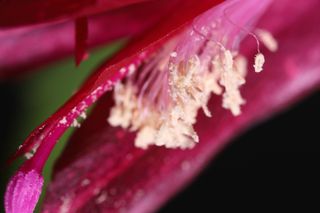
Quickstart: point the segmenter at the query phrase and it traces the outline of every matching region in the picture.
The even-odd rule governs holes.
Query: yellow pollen
[[[241,95],[239,90],[240,86],[245,83],[245,79],[244,79],[246,72],[244,67],[246,63],[243,57],[238,57],[241,59],[234,60],[233,56],[229,50],[222,50],[223,54],[218,58],[216,63],[220,63],[223,71],[222,71],[220,79],[220,83],[225,89],[223,95],[223,102],[222,106],[226,109],[230,110],[235,117],[241,114],[240,106],[245,103]]]
[[[134,110],[136,107],[136,99],[134,91],[134,89],[130,84],[126,85],[120,83],[115,86],[115,93],[114,98],[116,103],[116,107],[112,107],[110,115],[107,121],[113,126],[120,126],[123,128],[128,128],[132,122]]]
[[[241,97],[240,88],[245,82],[245,77],[247,73],[247,59],[235,51],[229,50],[223,44],[228,42],[216,42],[210,41],[208,48],[212,48],[212,52],[205,58],[195,54],[179,61],[182,54],[173,50],[173,48],[169,48],[165,50],[166,54],[158,54],[162,57],[150,59],[150,66],[146,65],[140,72],[133,73],[122,83],[118,83],[114,90],[114,96],[115,104],[111,110],[108,122],[113,126],[119,126],[130,131],[136,131],[135,146],[144,149],[151,145],[162,146],[169,148],[179,148],[183,149],[192,148],[200,141],[194,127],[199,109],[208,117],[213,116],[207,106],[212,94],[218,95],[222,95],[222,107],[231,111],[234,116],[241,115],[241,105],[245,104],[245,100]],[[256,72],[262,72],[265,59],[258,47],[258,52],[255,58],[253,66]],[[275,49],[275,43],[268,34],[262,31],[262,41],[273,50]],[[261,37],[261,30],[258,37]],[[132,70],[136,67],[131,67]]]
[[[255,70],[255,72],[261,72],[263,70],[263,66],[265,62],[265,59],[263,54],[262,53],[258,53],[257,55],[256,53],[254,64],[253,66]]]

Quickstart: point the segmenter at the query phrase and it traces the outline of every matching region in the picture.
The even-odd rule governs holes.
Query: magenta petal
[[[166,17],[166,21],[160,24],[156,30],[151,32],[138,42],[131,45],[111,61],[103,65],[88,79],[80,90],[62,107],[47,120],[31,133],[24,143],[17,152],[14,158],[30,151],[34,150],[38,147],[36,152],[26,165],[26,168],[35,168],[41,170],[46,160],[57,141],[66,130],[74,121],[82,113],[118,81],[141,65],[144,59],[160,47],[168,39],[176,33],[197,16],[218,3],[219,1],[206,0],[200,5],[193,1],[189,1],[182,5],[178,8],[181,13]],[[171,16],[175,19],[170,19]],[[193,9],[191,12],[190,7]]]
[[[12,178],[9,183],[5,195],[5,207],[6,213],[32,213],[37,203],[42,190],[43,178],[36,170],[31,170],[26,172],[22,171],[18,171]]]
[[[217,98],[211,101],[211,111],[215,113],[211,119],[206,118],[202,115],[199,116],[196,128],[200,137],[200,142],[194,149],[185,151],[160,148],[153,147],[147,150],[141,150],[133,147],[133,135],[119,128],[110,127],[105,120],[108,116],[110,104],[110,97],[105,97],[96,108],[91,116],[84,124],[81,130],[76,132],[59,162],[52,183],[49,188],[48,195],[44,207],[44,212],[52,212],[57,209],[65,208],[67,210],[78,212],[88,212],[92,211],[105,212],[151,212],[155,210],[192,179],[227,143],[230,139],[253,124],[272,115],[315,89],[319,89],[320,81],[320,46],[319,37],[320,29],[315,27],[319,18],[318,7],[311,7],[308,15],[303,16],[288,25],[284,23],[275,36],[279,40],[280,48],[276,54],[270,53],[265,54],[267,61],[264,72],[258,75],[251,71],[247,83],[242,89],[247,102],[240,117],[234,117],[228,112],[221,108],[221,100]],[[252,57],[254,53],[249,41],[243,45],[248,55]],[[274,7],[266,13],[267,17],[273,15],[277,7],[276,2]],[[273,24],[266,19],[262,21],[263,25]],[[297,15],[304,9],[297,7]],[[296,32],[303,32],[303,40],[301,34]]]
[[[31,0],[27,1],[21,0],[7,0],[1,2],[0,13],[0,27],[10,27],[14,26],[30,24],[34,24],[44,22],[74,18],[85,16],[101,12],[142,2],[151,1],[149,0],[81,0],[49,0],[45,1],[41,0]]]
[[[229,112],[222,110],[218,104],[214,108],[215,116],[211,121],[201,116],[197,128],[200,138],[200,143],[191,151],[167,150],[163,148],[151,148],[145,151],[134,148],[133,143],[134,136],[121,130],[108,126],[105,120],[107,116],[107,102],[97,107],[94,113],[73,138],[58,165],[53,181],[49,187],[44,207],[44,212],[52,212],[56,209],[64,208],[78,212],[90,212],[94,210],[102,212],[153,212],[185,185],[226,145],[229,140],[254,123],[276,112],[297,98],[302,96],[320,83],[319,65],[318,70],[303,69],[298,72],[294,79],[282,80],[277,81],[274,77],[269,78],[264,82],[256,79],[249,84],[259,84],[258,86],[247,87],[246,98],[250,101],[245,108],[242,116],[237,119],[229,115]],[[68,206],[64,205],[64,199],[68,200]],[[274,81],[277,86],[273,86],[269,81]],[[275,68],[275,72],[280,71]]]
[[[75,62],[78,67],[83,60],[87,59],[88,55],[87,50],[88,30],[88,19],[85,17],[80,18],[76,19],[75,24]]]
[[[61,58],[71,55],[74,51],[74,23],[72,20],[67,22],[16,28],[12,29],[0,29],[0,79],[13,76],[19,73],[23,73],[32,69]],[[134,5],[105,13],[100,15],[89,17],[88,21],[89,29],[87,43],[89,48],[124,37],[133,36],[142,32],[156,23],[173,8],[177,1],[172,1],[171,3],[163,4],[160,2],[145,3],[142,5]],[[157,9],[157,13],[153,12]]]
[[[42,144],[44,141],[44,146],[53,147],[56,142],[73,122],[77,118],[103,94],[112,88],[112,86],[128,74],[132,67],[133,71],[142,64],[144,59],[148,57],[161,47],[162,44],[170,38],[178,33],[191,21],[198,15],[220,2],[217,1],[206,0],[200,5],[192,1],[188,1],[178,7],[180,13],[170,15],[162,22],[157,25],[153,31],[151,31],[142,37],[131,43],[128,47],[123,50],[110,61],[107,62],[97,69],[95,73],[86,81],[76,94],[72,97],[56,112],[32,132],[21,146],[17,152],[13,157],[13,159],[31,150],[34,146]],[[189,11],[191,7],[193,10]]]

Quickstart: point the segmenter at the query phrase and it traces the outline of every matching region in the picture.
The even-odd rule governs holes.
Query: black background
[[[270,212],[320,212],[320,177],[319,172],[320,164],[320,93],[318,92],[289,110],[254,128],[232,142],[209,166],[194,182],[194,183],[169,202],[159,213],[184,212],[217,212],[245,212],[249,211],[260,212],[266,210]]]

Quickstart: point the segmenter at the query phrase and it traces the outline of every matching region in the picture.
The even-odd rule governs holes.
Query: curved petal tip
[[[6,213],[32,213],[37,203],[42,190],[43,182],[43,177],[35,170],[25,172],[23,171],[18,171],[11,179],[7,187],[5,195],[5,207]]]

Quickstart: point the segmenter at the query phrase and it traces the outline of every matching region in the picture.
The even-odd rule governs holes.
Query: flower
[[[291,7],[291,17],[287,20],[279,19],[291,1],[282,2],[249,0],[245,2],[235,1],[227,1],[215,7],[215,1],[203,1],[201,5],[194,1],[186,1],[151,30],[137,38],[110,61],[101,66],[72,98],[29,136],[15,156],[24,154],[38,147],[33,156],[26,162],[12,179],[7,190],[6,200],[8,212],[24,203],[18,203],[15,199],[14,189],[23,191],[28,189],[16,183],[20,181],[29,186],[29,174],[36,170],[37,178],[31,178],[37,189],[41,188],[42,182],[39,175],[46,160],[57,140],[70,125],[91,105],[101,97],[101,100],[81,129],[75,134],[57,165],[53,181],[50,186],[48,196],[43,208],[43,212],[52,212],[58,209],[62,212],[71,212],[88,211],[93,208],[110,212],[152,212],[189,181],[226,143],[229,138],[245,128],[251,123],[279,110],[298,96],[312,90],[320,82],[318,44],[313,42],[318,39],[319,31],[313,28],[317,18],[304,16],[305,9],[317,17],[317,0]],[[300,41],[300,36],[295,33],[302,25],[298,23],[304,23],[304,40]],[[103,95],[115,85],[114,94],[115,104],[112,104],[110,94]],[[254,25],[264,13],[258,26],[263,29],[254,34]],[[247,62],[252,66],[245,80]],[[244,37],[248,34],[254,37],[254,43]],[[181,149],[168,149],[156,147],[154,145]],[[253,72],[253,67],[256,72],[264,71],[259,75]],[[35,204],[35,199],[28,199],[33,201],[30,210]],[[270,50],[262,49],[262,44]],[[219,95],[210,98],[213,93]]]

